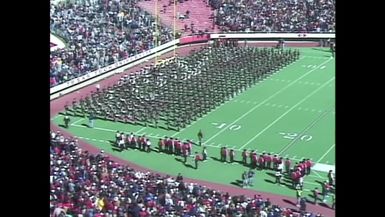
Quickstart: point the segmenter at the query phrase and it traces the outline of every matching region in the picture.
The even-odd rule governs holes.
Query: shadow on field
[[[242,180],[235,180],[237,181],[230,182],[230,184],[240,187],[242,187]]]

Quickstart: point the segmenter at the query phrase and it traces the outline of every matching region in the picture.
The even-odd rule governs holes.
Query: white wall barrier
[[[272,38],[276,38],[297,39],[304,39],[331,38],[335,38],[335,34],[333,33],[324,34],[314,33],[232,33],[228,34],[211,34],[210,37],[211,39],[220,38],[228,38],[249,39],[253,39]]]
[[[66,94],[96,82],[112,75],[116,73],[119,73],[129,68],[155,57],[157,55],[161,55],[170,51],[174,49],[174,47],[178,47],[179,39],[171,41],[155,48],[118,62],[108,66],[89,73],[87,74],[50,88],[50,99],[52,100]],[[264,39],[268,38],[275,39],[281,38],[286,39],[301,39],[299,40],[307,39],[336,38],[334,33],[327,34],[303,33],[245,33],[241,34],[237,33],[231,33],[229,34],[210,34],[210,39],[223,38],[253,39]],[[140,58],[144,58],[140,60]]]

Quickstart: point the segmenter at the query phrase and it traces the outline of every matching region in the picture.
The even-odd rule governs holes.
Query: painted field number
[[[222,129],[223,129],[223,128],[228,126],[228,124],[226,123],[211,123],[215,126],[217,127],[215,128]],[[241,127],[240,125],[232,124],[234,125],[230,125],[228,128],[229,130],[236,131],[242,128]]]
[[[313,138],[312,137],[311,135],[301,135],[297,133],[290,133],[280,132],[279,134],[283,135],[283,138],[293,140],[297,138],[298,138],[302,141],[309,141]]]

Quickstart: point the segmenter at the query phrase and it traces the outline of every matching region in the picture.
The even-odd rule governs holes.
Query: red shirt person
[[[198,163],[201,159],[201,156],[197,153],[199,152],[195,152],[195,169],[198,169]]]
[[[163,150],[165,145],[165,141],[160,138],[159,137],[158,146],[158,151],[161,153]]]
[[[285,171],[288,175],[290,173],[291,161],[289,158],[286,158],[285,163]]]
[[[247,158],[248,154],[246,149],[244,149],[242,153],[242,161],[245,166],[247,163]]]

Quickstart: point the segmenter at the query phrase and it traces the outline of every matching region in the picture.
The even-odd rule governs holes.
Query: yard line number
[[[211,123],[215,126],[217,127],[215,128],[221,129],[227,126],[229,124],[225,123]],[[237,130],[241,129],[241,126],[239,125],[234,124],[232,125],[227,129],[234,131],[238,131]]]
[[[281,132],[278,134],[283,135],[283,138],[293,140],[298,138],[298,139],[302,141],[306,141],[306,142],[311,140],[312,138],[312,136],[310,135],[303,135],[296,133],[291,133]]]

